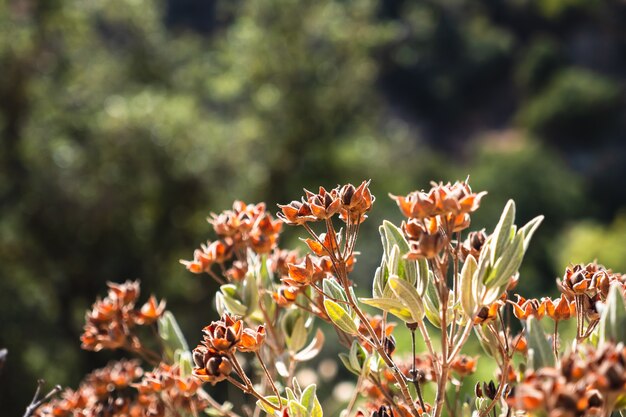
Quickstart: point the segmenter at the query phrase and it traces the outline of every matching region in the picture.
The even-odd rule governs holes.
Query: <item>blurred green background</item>
[[[519,223],[543,213],[546,217],[524,264],[519,292],[528,296],[555,292],[554,279],[568,262],[598,259],[611,268],[626,270],[626,3],[618,0],[379,0],[363,1],[317,0],[0,0],[0,345],[10,352],[0,376],[0,405],[7,415],[19,415],[30,400],[37,378],[75,387],[83,374],[117,355],[81,352],[79,342],[84,313],[109,280],[142,279],[144,292],[166,297],[192,345],[200,338],[200,328],[216,316],[211,303],[215,288],[208,278],[190,275],[178,262],[211,235],[205,216],[229,208],[233,200],[266,201],[270,208],[301,196],[301,189],[371,179],[377,202],[358,246],[363,254],[354,275],[366,291],[381,252],[376,227],[384,217],[399,222],[401,216],[386,193],[400,194],[430,186],[429,181],[471,178],[473,189],[489,191],[472,226],[492,228],[507,198],[517,200]],[[293,229],[285,238],[294,242]]]

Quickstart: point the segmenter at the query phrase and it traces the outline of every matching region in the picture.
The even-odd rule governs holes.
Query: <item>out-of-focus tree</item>
[[[360,180],[364,172],[376,179],[406,184],[417,169],[409,156],[416,152],[403,126],[382,119],[381,104],[374,87],[378,71],[375,56],[378,47],[396,35],[392,27],[375,22],[375,2],[361,2],[356,6],[337,1],[295,1],[245,2],[236,8],[236,20],[210,39],[180,30],[167,31],[162,9],[147,1],[65,1],[37,2],[22,0],[0,4],[0,62],[4,70],[0,85],[0,125],[2,137],[0,183],[0,313],[3,322],[0,344],[9,348],[9,359],[4,370],[0,402],[17,414],[32,392],[33,382],[42,377],[52,383],[73,383],[94,364],[94,357],[78,351],[76,343],[85,309],[107,281],[141,277],[145,289],[167,297],[187,329],[198,329],[207,320],[197,314],[198,306],[210,310],[211,286],[186,273],[176,260],[191,256],[185,250],[210,235],[204,219],[209,210],[220,211],[237,198],[253,201],[263,196],[272,204],[300,193],[293,188],[325,181]],[[387,171],[390,160],[407,169],[401,176]]]
[[[563,269],[571,263],[587,263],[596,260],[607,267],[619,272],[626,271],[626,215],[620,214],[610,225],[603,225],[596,221],[589,220],[576,223],[570,226],[554,243],[554,249],[557,254],[557,267]]]

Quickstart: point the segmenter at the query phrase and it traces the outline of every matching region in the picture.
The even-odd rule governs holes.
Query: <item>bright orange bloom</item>
[[[556,321],[564,320],[568,319],[576,314],[576,305],[574,301],[570,302],[563,296],[555,300],[552,300],[548,297],[542,299],[542,305],[544,305],[548,316],[552,319]]]

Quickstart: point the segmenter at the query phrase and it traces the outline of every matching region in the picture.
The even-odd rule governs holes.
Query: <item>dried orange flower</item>
[[[545,310],[548,316],[555,321],[566,320],[573,316],[575,316],[576,312],[576,305],[574,301],[568,301],[565,296],[552,300],[548,297],[543,298],[541,304],[545,306]]]
[[[228,314],[224,313],[221,320],[213,322],[203,329],[204,336],[203,344],[213,351],[226,354],[234,351],[241,338],[243,327],[243,321],[235,319]]]
[[[562,357],[556,368],[547,367],[527,372],[520,384],[515,388],[507,400],[508,404],[517,409],[531,412],[540,410],[545,411],[548,415],[577,416],[597,415],[602,409],[612,410],[618,397],[626,393],[626,349],[623,344],[616,344],[608,342],[597,350],[587,345],[583,345],[579,352],[570,352]]]
[[[347,223],[349,222],[358,223],[363,221],[368,217],[364,214],[370,211],[375,199],[369,189],[370,181],[364,181],[356,188],[351,184],[344,185],[340,190],[339,193],[342,204],[342,208],[340,214],[340,218]]]
[[[229,376],[233,369],[231,360],[226,356],[211,350],[206,345],[198,345],[193,351],[193,358],[195,366],[193,369],[193,375],[203,382],[208,382],[214,385],[218,382],[225,380]]]
[[[540,319],[545,315],[546,306],[544,302],[540,302],[535,299],[526,299],[518,294],[516,294],[517,302],[509,301],[509,302],[513,307],[513,312],[516,317],[521,320],[525,320],[532,316],[537,317],[535,318]]]
[[[440,229],[436,218],[428,218],[422,222],[415,219],[409,219],[408,222],[403,222],[401,226],[409,241],[410,247],[410,251],[407,257],[410,259],[425,258],[432,258],[444,249],[446,242],[446,238],[444,232]]]
[[[109,416],[113,417],[134,416],[141,416],[144,409],[143,405],[138,402],[136,390],[128,389],[142,376],[143,372],[137,361],[123,361],[109,363],[105,368],[99,369],[86,376],[76,391],[65,390],[60,398],[52,400],[40,406],[33,414],[36,417],[86,417]]]
[[[202,397],[197,395],[201,385],[201,381],[191,376],[181,376],[179,367],[162,363],[151,372],[146,373],[140,382],[132,385],[137,389],[139,393],[137,401],[147,410],[149,410],[150,415],[161,416],[170,415],[165,413],[166,409],[175,409],[178,413],[183,411],[193,414],[195,410],[202,410],[209,406],[208,402]]]
[[[480,309],[478,313],[474,319],[474,324],[485,324],[495,320],[497,316],[499,310],[505,303],[501,300],[497,300],[489,306],[484,306]]]
[[[202,246],[194,252],[194,258],[190,261],[183,260],[179,261],[191,272],[198,274],[203,272],[210,273],[213,264],[223,264],[229,261],[239,262],[239,265],[233,265],[226,275],[231,280],[241,279],[247,270],[245,255],[248,248],[259,254],[270,254],[277,246],[278,240],[282,227],[282,221],[273,219],[267,211],[264,203],[254,204],[247,204],[241,201],[235,201],[231,210],[227,210],[219,214],[212,213],[209,222],[220,239]]]
[[[463,262],[470,255],[474,257],[477,261],[479,259],[482,248],[486,242],[487,236],[484,229],[478,231],[474,231],[469,233],[466,239],[460,247],[460,258]]]
[[[165,301],[158,302],[153,296],[140,310],[135,309],[135,303],[139,295],[139,281],[128,281],[123,284],[108,283],[109,289],[107,297],[94,303],[91,311],[86,313],[86,322],[81,339],[83,349],[97,351],[104,349],[131,348],[138,348],[140,344],[139,339],[132,333],[132,328],[137,325],[147,325],[153,323],[163,314],[165,307]]]
[[[316,272],[321,271],[320,267],[314,264],[310,256],[306,255],[303,261],[298,264],[288,264],[288,276],[281,278],[281,281],[287,285],[295,287],[299,287],[309,285],[313,281],[313,277]]]
[[[471,213],[477,210],[480,204],[480,201],[487,192],[473,193],[468,183],[465,181],[452,184],[434,183],[431,189],[427,193],[423,191],[415,191],[409,194],[405,197],[391,195],[391,198],[395,200],[405,216],[411,218],[423,219],[429,217],[445,214],[464,214]]]
[[[528,346],[526,338],[523,333],[519,333],[514,337],[512,339],[509,343],[509,347],[510,345],[514,351],[519,352],[523,354],[526,354],[528,347]]]
[[[415,191],[405,196],[399,196],[389,195],[397,203],[401,211],[409,220],[402,223],[402,228],[411,246],[411,250],[408,256],[410,259],[423,258],[432,258],[438,255],[448,244],[453,233],[462,231],[470,226],[470,214],[478,208],[482,197],[485,193],[473,194],[467,182],[457,182],[453,184],[434,184],[428,192],[420,191]],[[480,235],[477,235],[472,243],[481,246]],[[472,252],[471,244],[469,244],[463,256],[466,256]]]
[[[290,305],[294,303],[300,290],[298,287],[294,287],[285,285],[281,285],[278,289],[278,291],[271,294],[275,302],[281,307],[285,307]]]
[[[256,330],[248,328],[244,329],[242,333],[241,338],[237,346],[237,349],[242,352],[253,352],[258,351],[265,340],[265,326],[259,325]]]
[[[285,223],[289,225],[300,225],[306,223],[306,222],[317,221],[317,217],[313,215],[310,205],[306,202],[293,201],[286,205],[278,205],[282,212],[277,213],[277,217]]]
[[[137,324],[144,325],[148,325],[153,323],[162,316],[166,305],[164,300],[157,302],[156,298],[152,294],[148,301],[141,308],[137,314],[135,320]]]
[[[393,411],[390,406],[384,405],[383,405],[378,408],[378,410],[372,412],[371,417],[395,417],[395,415]]]
[[[338,213],[341,208],[342,201],[340,199],[338,189],[333,189],[328,191],[323,187],[319,187],[319,193],[315,194],[305,189],[306,199],[310,207],[313,214],[317,220],[324,220],[329,218]]]
[[[466,376],[471,374],[476,371],[477,361],[478,357],[472,357],[465,355],[459,355],[451,364],[451,369],[456,372],[460,376]]]

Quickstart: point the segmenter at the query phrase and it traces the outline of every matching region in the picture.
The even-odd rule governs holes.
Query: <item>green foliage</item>
[[[586,263],[601,259],[602,264],[616,271],[626,270],[626,215],[619,215],[610,225],[604,226],[594,221],[582,221],[574,224],[562,233],[554,245],[557,255],[555,259],[558,269],[562,270],[571,263]]]
[[[349,334],[354,335],[358,333],[358,329],[354,319],[351,314],[347,309],[343,307],[339,304],[329,299],[324,299],[324,306],[329,317],[334,324],[343,331]]]
[[[173,362],[176,355],[182,355],[189,352],[189,348],[184,336],[174,316],[170,311],[166,311],[159,319],[157,323],[159,335],[163,343],[164,351],[165,356],[171,361]]]
[[[598,324],[599,332],[598,345],[601,346],[605,343],[611,341],[615,343],[626,343],[626,301],[624,300],[623,287],[618,284],[614,284],[609,291],[605,306]]]
[[[520,122],[532,132],[546,135],[556,135],[567,136],[568,141],[585,141],[610,127],[620,109],[620,87],[612,79],[580,69],[569,69],[561,72],[550,82],[548,86],[529,102],[527,107],[520,112]]]
[[[539,321],[533,317],[531,317],[527,320],[526,327],[526,337],[528,341],[529,359],[529,366],[533,369],[537,370],[543,367],[550,367],[555,365],[555,358],[553,354],[551,345]]]

